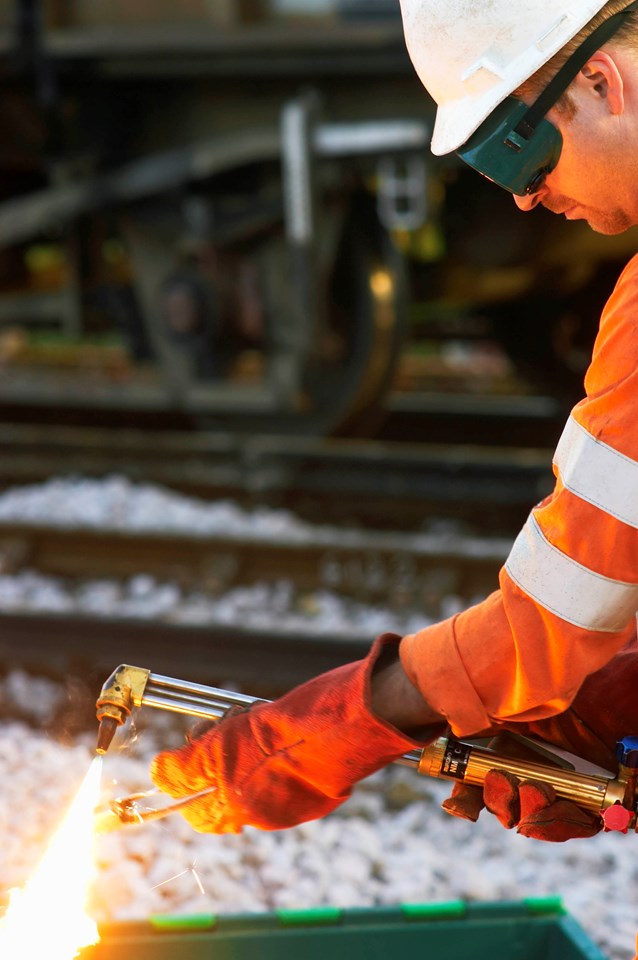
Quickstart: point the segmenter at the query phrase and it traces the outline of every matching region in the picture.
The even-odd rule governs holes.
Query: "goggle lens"
[[[490,115],[472,136],[456,153],[461,159],[493,182],[514,194],[524,196],[538,191],[547,176],[557,165],[562,148],[562,137],[558,129],[544,117],[527,138],[516,131],[529,109],[528,105],[510,96]]]
[[[537,173],[528,184],[525,192],[527,195],[531,195],[539,191],[551,169],[545,168],[537,172]]]

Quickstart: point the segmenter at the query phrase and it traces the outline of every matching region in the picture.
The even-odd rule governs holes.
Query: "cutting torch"
[[[636,784],[638,773],[638,736],[626,736],[616,744],[617,774],[580,772],[563,758],[551,753],[550,745],[539,748],[537,742],[517,737],[548,758],[550,762],[521,759],[491,748],[483,743],[460,740],[452,736],[441,736],[423,749],[408,752],[395,762],[414,768],[420,775],[481,786],[489,769],[505,770],[523,780],[540,780],[550,784],[559,797],[570,800],[587,810],[602,817],[604,830],[638,831],[638,803]],[[221,720],[232,708],[249,708],[263,700],[240,693],[152,673],[149,669],[124,664],[117,667],[105,683],[97,700],[96,713],[99,724],[96,752],[103,755],[107,752],[118,729],[126,723],[134,708],[148,706],[213,721]],[[179,810],[216,789],[212,787],[162,808],[144,808],[144,803],[158,791],[113,800],[96,810],[96,829],[107,830],[125,825],[159,819]]]

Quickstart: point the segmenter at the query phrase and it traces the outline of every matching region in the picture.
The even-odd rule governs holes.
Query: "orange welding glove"
[[[177,750],[161,752],[151,764],[151,779],[159,788],[173,797],[184,797],[215,784],[217,791],[188,805],[182,812],[190,824],[200,832],[237,833],[247,824],[266,830],[277,830],[326,815],[348,798],[355,783],[411,750],[426,745],[415,740],[370,712],[370,679],[375,665],[395,656],[401,638],[389,633],[378,638],[366,659],[340,667],[311,680],[271,703],[259,703],[242,713],[222,719],[214,728]],[[432,729],[432,738],[441,731]]]
[[[498,818],[502,825],[509,829],[515,826],[518,833],[535,839],[557,842],[577,838],[591,837],[602,829],[602,821],[600,817],[581,808],[575,803],[565,799],[558,799],[552,785],[531,779],[522,781],[507,771],[491,770],[486,776],[483,789],[483,797],[486,808]]]
[[[617,740],[638,730],[638,698],[635,693],[638,670],[638,647],[635,639],[604,667],[586,679],[569,709],[562,714],[528,724],[513,723],[500,725],[498,729],[536,737],[611,771],[616,767],[614,748]],[[454,785],[451,796],[443,803],[443,808],[451,814],[475,821],[484,807],[496,815],[504,826],[535,839],[554,841],[593,836],[603,828],[601,818],[584,810],[571,801],[556,798],[553,788],[548,784],[537,781],[521,782],[510,774],[493,770],[488,772],[482,787],[459,783]],[[500,748],[498,742],[491,744],[507,753],[508,747]],[[522,757],[521,748],[517,747],[514,755]],[[539,762],[539,757],[529,753],[528,757]]]
[[[455,816],[476,822],[483,807],[494,814],[506,829],[516,828],[522,835],[546,841],[562,841],[573,838],[593,836],[603,828],[601,818],[582,809],[574,803],[557,797],[553,787],[549,784],[538,780],[522,780],[506,770],[494,769],[487,772],[482,786],[456,783],[449,798],[441,804],[445,811]],[[540,761],[539,755],[514,741],[506,735],[497,736],[489,745],[501,754],[510,755],[519,759],[530,759],[536,762]]]

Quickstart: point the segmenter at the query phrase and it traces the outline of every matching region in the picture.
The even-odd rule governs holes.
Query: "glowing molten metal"
[[[95,758],[66,816],[34,874],[23,889],[12,891],[9,907],[0,922],[0,957],[4,960],[72,960],[80,949],[99,940],[96,923],[85,913],[86,900],[93,873],[94,810],[100,791],[101,758]]]

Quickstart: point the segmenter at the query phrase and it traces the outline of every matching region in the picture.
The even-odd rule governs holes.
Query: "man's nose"
[[[523,196],[517,195],[513,195],[514,201],[519,209],[525,212],[532,210],[540,201],[540,192],[536,192],[531,194],[527,194]]]

